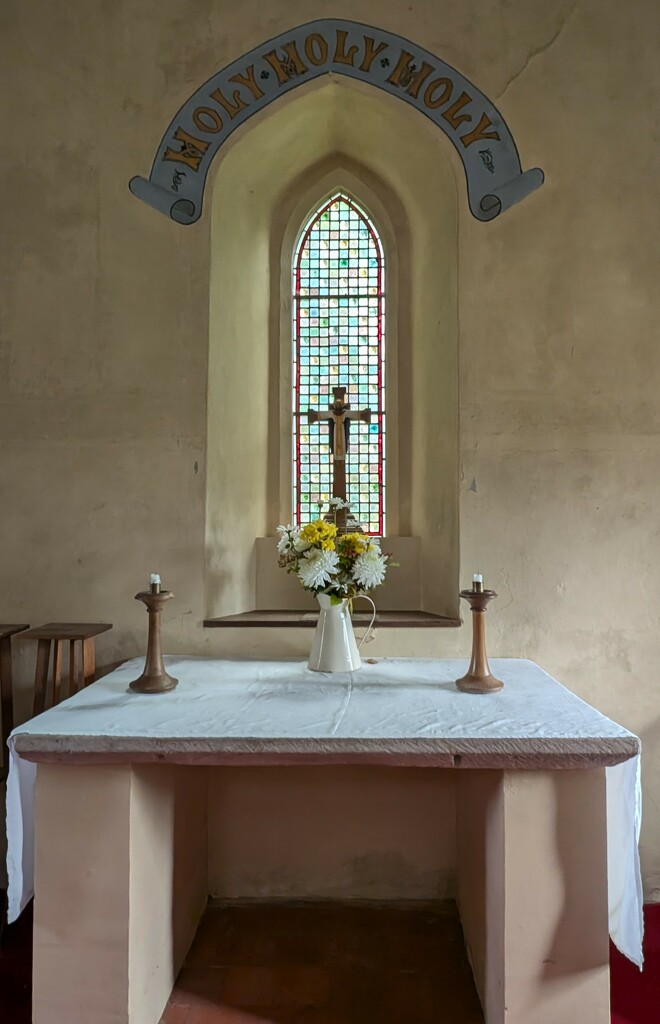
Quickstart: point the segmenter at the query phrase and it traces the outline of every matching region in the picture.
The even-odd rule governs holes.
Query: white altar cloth
[[[140,695],[127,690],[128,683],[140,674],[144,661],[135,658],[56,707],[14,730],[9,740],[10,758],[7,798],[9,921],[15,920],[32,895],[34,858],[33,799],[37,760],[120,761],[168,760],[183,763],[337,763],[426,764],[459,768],[478,767],[539,769],[607,766],[608,877],[611,936],[620,950],[635,963],[642,966],[642,893],[638,849],[641,808],[639,739],[572,694],[531,661],[504,658],[491,662],[494,673],[506,683],[502,692],[476,696],[459,692],[453,682],[467,670],[464,661],[388,658],[365,664],[360,672],[330,675],[310,672],[304,663],[171,657],[165,659],[168,671],[179,680],[179,687],[164,695]]]

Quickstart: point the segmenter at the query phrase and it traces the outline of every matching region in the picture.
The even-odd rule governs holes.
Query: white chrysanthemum
[[[366,590],[373,588],[381,584],[386,576],[387,560],[375,547],[361,554],[356,559],[353,568],[353,578],[358,585]]]
[[[293,547],[297,533],[293,526],[289,525],[278,525],[277,530],[279,537],[277,548],[279,554],[284,554]]]
[[[298,576],[305,587],[312,589],[321,588],[328,584],[335,573],[338,565],[338,554],[334,551],[316,549],[304,556],[299,567]]]
[[[329,499],[328,503],[330,507],[333,507],[339,510],[349,508],[349,503],[343,499],[339,497],[333,497]]]
[[[293,543],[293,549],[298,553],[303,553],[309,550],[311,546],[309,543],[301,539],[300,534],[296,532]]]

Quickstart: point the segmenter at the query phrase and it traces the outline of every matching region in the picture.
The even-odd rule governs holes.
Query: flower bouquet
[[[320,671],[352,671],[361,665],[350,618],[353,599],[365,596],[376,610],[368,594],[384,580],[391,557],[388,553],[382,553],[378,539],[356,532],[339,534],[336,523],[320,518],[302,527],[288,525],[278,527],[279,566],[296,575],[304,589],[317,596],[321,610],[309,666]],[[334,513],[347,506],[341,498],[329,501]],[[320,503],[319,514],[324,509]]]
[[[381,553],[379,540],[358,532],[338,534],[337,525],[320,518],[300,528],[293,526],[278,526],[278,540],[279,565],[288,572],[296,574],[304,588],[316,595],[327,594],[334,603],[352,599],[373,589],[384,581],[388,565],[391,561],[390,555]],[[342,499],[330,499],[331,508],[339,509]]]

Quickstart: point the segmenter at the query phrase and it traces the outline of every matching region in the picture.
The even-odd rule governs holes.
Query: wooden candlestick
[[[460,596],[468,601],[472,610],[473,632],[472,652],[470,664],[467,674],[456,681],[457,688],[462,691],[472,693],[489,693],[496,692],[502,689],[504,684],[492,675],[487,658],[485,636],[485,615],[488,602],[497,596],[496,592],[489,590],[483,590],[483,584],[471,590],[464,590],[460,592]]]
[[[131,690],[143,693],[163,693],[173,689],[178,685],[178,680],[172,677],[166,672],[163,660],[161,644],[161,613],[164,603],[173,597],[173,592],[165,590],[160,590],[160,584],[151,584],[150,591],[136,593],[135,600],[141,600],[146,605],[149,618],[148,641],[148,646],[144,670],[139,678],[130,683]]]

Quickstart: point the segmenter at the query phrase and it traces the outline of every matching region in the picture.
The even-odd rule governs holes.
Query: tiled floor
[[[162,1020],[162,1024],[428,1024],[484,1024],[465,951],[454,903],[433,906],[367,906],[352,904],[323,903],[310,905],[263,904],[208,908]]]

